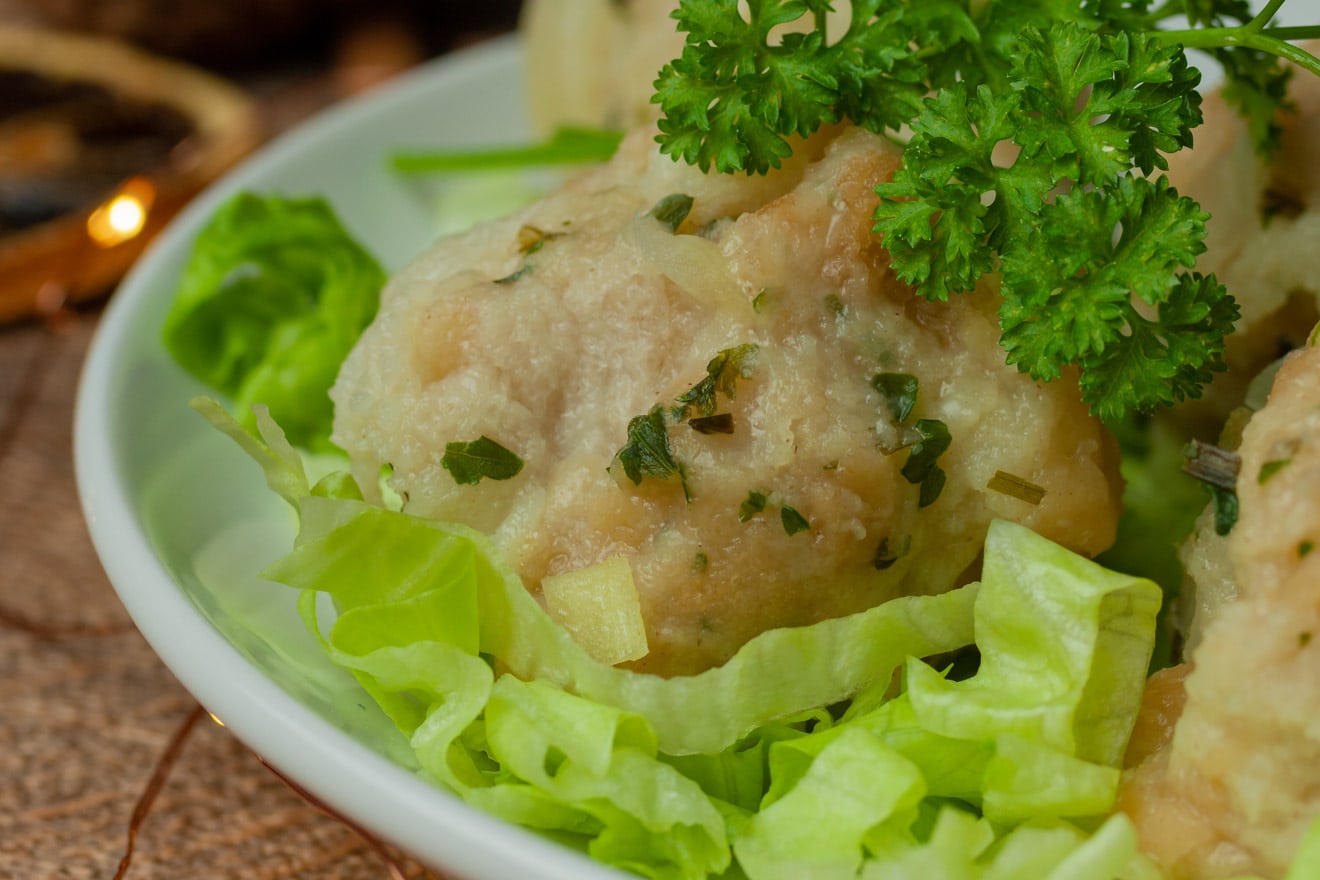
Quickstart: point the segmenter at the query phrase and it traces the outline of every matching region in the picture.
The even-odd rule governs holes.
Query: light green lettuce
[[[649,878],[948,877],[953,880],[1010,877],[1148,878],[1154,869],[1138,857],[1130,824],[1111,817],[1117,762],[1136,714],[1160,599],[1154,583],[1105,571],[1018,526],[996,522],[987,538],[983,582],[940,596],[899,599],[850,618],[762,634],[718,670],[667,680],[594,662],[541,608],[483,534],[367,504],[343,474],[309,485],[297,453],[263,411],[255,419],[260,437],[246,432],[214,405],[198,406],[261,463],[271,486],[298,509],[301,529],[295,547],[264,575],[301,590],[301,614],[335,663],[349,670],[408,738],[424,774],[481,808],[585,850],[601,860]],[[920,661],[974,643],[982,654],[977,674],[958,682]]]
[[[841,722],[805,737],[778,742],[769,749],[772,781],[759,813],[749,820],[734,847],[741,862],[767,866],[757,877],[854,876],[862,864],[921,850],[912,817],[903,810],[930,796],[1005,827],[1042,820],[1101,817],[1112,808],[1119,778],[1118,766],[1138,708],[1160,600],[1159,588],[1147,580],[1111,573],[1017,525],[996,521],[987,537],[982,579],[974,611],[976,642],[983,658],[975,676],[952,682],[914,656],[907,661],[904,692],[874,708],[845,715]],[[1135,857],[1135,844],[1111,847],[1093,844],[1112,856],[1102,870],[1122,868]],[[1081,831],[1060,822],[1050,834],[1080,841]],[[816,816],[812,828],[828,828],[828,834],[801,830],[801,816]],[[884,768],[875,778],[867,768]],[[810,835],[810,846],[796,838]]]
[[[374,258],[349,235],[324,199],[260,196],[243,192],[225,201],[198,235],[163,328],[163,346],[184,369],[231,400],[238,416],[246,421],[252,403],[266,406],[296,445],[320,451],[328,450],[333,407],[327,394],[346,355],[375,314],[386,275]]]
[[[719,752],[770,720],[843,700],[872,682],[887,680],[906,658],[946,652],[970,642],[975,588],[938,596],[902,598],[859,614],[809,627],[771,631],[755,639],[725,665],[696,676],[668,679],[630,672],[596,662],[542,609],[484,535],[459,525],[438,523],[348,500],[308,497],[299,501],[304,523],[296,549],[265,573],[272,580],[332,597],[341,615],[330,635],[329,646],[340,648],[349,639],[361,653],[365,645],[418,644],[417,624],[401,631],[395,625],[414,616],[419,607],[439,609],[451,604],[470,628],[460,646],[493,657],[518,678],[547,682],[585,697],[644,715],[654,726],[663,751],[675,755]]]

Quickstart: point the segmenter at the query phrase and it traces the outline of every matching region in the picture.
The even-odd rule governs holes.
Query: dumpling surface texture
[[[718,665],[762,630],[846,615],[899,595],[943,591],[972,576],[990,520],[1010,518],[1080,551],[1094,553],[1112,543],[1120,486],[1113,444],[1080,403],[1072,376],[1043,386],[1003,364],[992,289],[927,304],[894,278],[872,227],[876,184],[893,173],[901,156],[889,143],[858,129],[826,131],[800,146],[785,167],[767,177],[707,176],[658,155],[647,130],[629,137],[614,160],[514,216],[441,241],[390,282],[377,319],[346,362],[335,388],[335,440],[351,455],[359,481],[371,487],[385,465],[408,513],[469,524],[492,534],[535,594],[542,578],[620,556],[630,561],[651,649],[634,667],[672,676]],[[635,485],[614,462],[633,419],[659,407],[669,414],[666,432],[691,498],[677,479],[645,478]],[[459,486],[441,464],[446,445],[485,435],[517,454],[526,465],[514,479]],[[945,423],[952,443],[937,461],[947,480],[935,502],[919,507],[919,488],[902,474],[921,418]],[[677,398],[706,378],[712,358],[734,348],[748,353],[715,392],[715,424],[673,419]],[[920,387],[916,408],[900,425],[872,380],[881,373],[911,373]],[[649,214],[653,206],[676,192],[693,197],[693,208],[675,233]],[[1000,470],[1044,489],[1038,505],[986,488]],[[751,492],[767,496],[763,512],[739,515]],[[809,527],[790,535],[784,510],[799,512]]]

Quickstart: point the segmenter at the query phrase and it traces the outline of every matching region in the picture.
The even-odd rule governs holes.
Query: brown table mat
[[[159,771],[157,796],[140,820],[128,878],[209,878],[355,880],[369,878],[437,876],[400,857],[384,857],[352,829],[318,811],[260,763],[254,755],[202,713],[134,629],[101,570],[90,543],[76,498],[71,455],[71,423],[77,376],[97,319],[96,313],[82,313],[50,325],[30,324],[0,329],[0,641],[0,878],[113,878],[126,852],[136,809]],[[163,761],[175,737],[181,737],[173,765]]]

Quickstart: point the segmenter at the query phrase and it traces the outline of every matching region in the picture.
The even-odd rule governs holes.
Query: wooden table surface
[[[210,721],[142,639],[120,605],[94,554],[79,507],[71,454],[71,423],[78,375],[99,317],[93,309],[0,329],[0,645],[0,878],[113,878],[128,849],[130,829],[137,829],[134,853],[125,878],[351,879],[434,876],[399,856],[378,852],[369,841],[300,797],[227,732]]]

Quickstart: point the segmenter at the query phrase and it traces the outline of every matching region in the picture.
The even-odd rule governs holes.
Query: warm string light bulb
[[[125,183],[108,199],[90,213],[86,221],[87,232],[92,241],[99,246],[107,248],[116,246],[135,238],[143,231],[156,194],[154,186],[146,179],[136,178]]]

